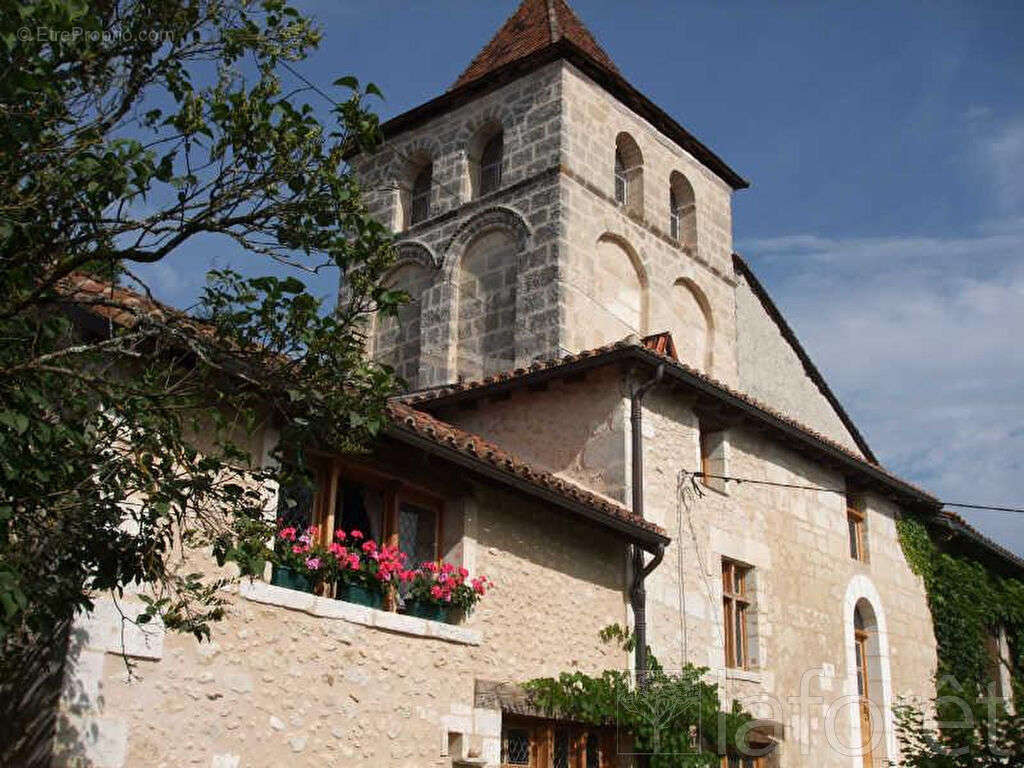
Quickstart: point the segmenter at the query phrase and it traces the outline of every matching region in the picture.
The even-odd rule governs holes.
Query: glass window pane
[[[862,696],[866,695],[865,690],[865,683],[863,646],[861,642],[857,641],[855,645],[857,676],[858,695]]]
[[[586,768],[600,768],[600,751],[598,735],[592,732],[587,734],[586,745]]]
[[[857,520],[852,516],[848,516],[848,526],[849,538],[850,556],[855,559],[860,559],[860,551],[858,535],[858,529],[859,525]]]
[[[406,502],[401,502],[399,509],[398,528],[399,548],[409,556],[409,563],[416,564],[436,560],[436,550],[437,514],[435,510]]]
[[[381,491],[340,478],[338,484],[334,531],[342,530],[347,534],[354,530],[360,531],[365,537],[380,540],[383,533],[382,529],[384,500]]]
[[[507,729],[503,741],[503,751],[502,762],[511,765],[529,765],[530,742],[528,730],[523,729]]]
[[[745,666],[745,652],[744,611],[743,606],[737,606],[735,612],[735,666],[740,667]]]
[[[569,768],[569,735],[566,729],[557,729],[555,733],[554,746],[554,757],[553,764],[554,768]]]
[[[304,529],[312,523],[313,507],[315,488],[315,480],[308,483],[298,481],[281,487],[278,498],[277,517],[282,520],[282,526]]]

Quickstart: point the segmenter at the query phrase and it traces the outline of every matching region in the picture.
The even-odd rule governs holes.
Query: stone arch
[[[621,339],[630,334],[644,335],[648,328],[649,303],[647,274],[639,254],[625,238],[607,231],[597,239],[595,256],[591,260],[593,271],[590,295],[592,305],[584,310],[587,314],[587,327],[583,332],[582,348],[598,347]]]
[[[455,272],[460,258],[465,251],[468,244],[482,232],[493,229],[506,230],[517,245],[517,269],[530,244],[531,232],[521,215],[512,209],[504,206],[493,206],[485,209],[469,218],[458,228],[445,248],[442,265],[444,280],[450,284],[456,280]]]
[[[464,163],[464,168],[459,171],[464,181],[464,201],[478,198],[479,180],[478,176],[480,155],[487,140],[499,133],[503,135],[505,146],[505,156],[508,157],[508,142],[510,135],[510,127],[513,119],[511,110],[505,104],[494,104],[466,120],[460,127],[455,143],[461,150],[461,159]],[[506,176],[509,169],[507,163],[503,163],[502,175]]]
[[[395,188],[395,204],[392,225],[393,231],[402,231],[411,225],[413,188],[417,178],[425,168],[432,165],[439,155],[439,144],[433,139],[419,139],[410,142],[395,151],[390,166],[389,175]],[[430,194],[431,207],[436,201],[436,188]]]
[[[500,187],[507,156],[507,146],[505,142],[505,133],[501,124],[496,121],[483,124],[467,145],[467,160],[470,190],[470,199],[476,199],[495,190]],[[493,170],[488,167],[487,158],[489,151],[495,148],[496,144],[500,147],[498,154],[497,180]]]
[[[371,327],[370,342],[371,354],[376,361],[392,367],[414,390],[418,385],[421,351],[421,325],[423,298],[433,283],[435,272],[431,267],[429,251],[422,246],[409,244],[400,250],[400,254],[405,253],[382,279],[382,283],[390,289],[407,291],[410,300],[398,308],[396,315],[384,317],[375,314]]]
[[[881,765],[897,756],[896,740],[892,707],[892,690],[887,623],[880,594],[871,580],[865,574],[857,574],[848,584],[843,607],[843,622],[846,663],[846,678],[844,707],[849,721],[849,739],[839,738],[838,744],[846,744],[850,749],[852,767],[863,768],[864,762],[861,750],[861,728],[859,704],[856,638],[859,618],[865,626],[868,638],[867,649],[868,689],[871,707],[872,732],[872,750],[875,763]],[[833,727],[838,713],[832,711]]]
[[[684,247],[695,249],[697,242],[697,226],[695,190],[687,177],[679,171],[672,171],[669,182],[670,236]]]
[[[614,185],[613,196],[626,212],[643,217],[644,207],[643,166],[643,156],[635,139],[628,132],[621,132],[616,136],[614,162]]]
[[[666,330],[671,333],[677,352],[681,361],[708,373],[712,371],[715,327],[710,303],[703,291],[692,278],[680,277],[671,286],[668,305],[662,313]],[[664,330],[659,327],[657,331]]]

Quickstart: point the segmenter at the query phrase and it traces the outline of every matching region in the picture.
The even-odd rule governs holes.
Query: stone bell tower
[[[385,146],[374,154],[352,160],[374,215],[391,226],[399,238],[399,261],[388,280],[413,297],[397,316],[373,323],[370,353],[395,367],[413,389],[480,378],[546,359],[608,344],[628,336],[671,330],[681,360],[728,382],[736,381],[734,276],[731,258],[731,192],[747,185],[724,162],[630,84],[564,0],[525,0],[446,93],[384,123]]]

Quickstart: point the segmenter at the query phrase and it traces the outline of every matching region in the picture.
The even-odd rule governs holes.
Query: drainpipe
[[[638,686],[642,687],[645,683],[647,660],[645,592],[644,580],[662,561],[664,554],[664,546],[659,544],[650,561],[645,567],[643,549],[637,544],[633,544],[633,582],[630,595],[634,616],[635,664]],[[642,519],[644,515],[643,486],[642,405],[643,396],[663,379],[665,364],[659,364],[653,377],[635,389],[631,396],[631,413],[632,468],[631,473],[632,495],[632,513]]]

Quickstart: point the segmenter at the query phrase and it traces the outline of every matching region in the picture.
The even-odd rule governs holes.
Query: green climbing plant
[[[643,685],[636,685],[631,674],[623,670],[607,670],[597,677],[578,672],[562,673],[556,678],[538,678],[524,684],[533,705],[549,716],[597,726],[613,726],[630,739],[632,752],[650,755],[650,768],[675,768],[716,765],[727,750],[758,754],[745,740],[754,719],[735,702],[728,712],[721,709],[717,686],[702,679],[707,669],[689,665],[677,673],[667,673],[649,651],[649,667]],[[602,642],[618,644],[624,651],[631,651],[636,643],[631,632],[616,624],[600,631]]]
[[[907,768],[1004,764],[1006,759],[1024,757],[1020,736],[1023,720],[1006,712],[989,691],[990,662],[988,638],[999,627],[1006,633],[1009,654],[999,662],[1009,668],[1015,701],[1024,702],[1024,582],[997,574],[976,559],[943,546],[938,532],[918,516],[905,515],[897,521],[898,538],[911,569],[923,578],[939,654],[936,674],[937,694],[934,704],[938,727],[934,727],[918,706],[897,706],[897,730],[903,748],[899,765]]]

